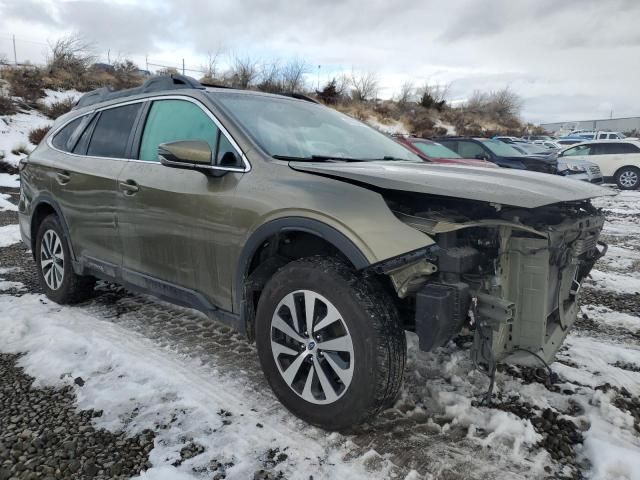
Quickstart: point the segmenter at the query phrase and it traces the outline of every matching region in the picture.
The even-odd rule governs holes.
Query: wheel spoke
[[[271,342],[272,348],[272,350],[275,356],[277,357],[282,354],[288,355],[291,356],[295,356],[299,354],[300,352],[281,344],[274,341]]]
[[[313,357],[314,364],[316,373],[318,377],[327,401],[330,402],[334,401],[337,397],[336,393],[330,381],[326,375],[319,362],[317,357]]]
[[[272,327],[280,331],[289,337],[301,343],[306,344],[306,340],[284,321],[280,316],[276,314],[272,321]]]
[[[58,255],[62,253],[62,249],[61,244],[59,237],[56,236],[54,240],[53,251],[52,249],[52,254],[57,257]]]
[[[346,386],[350,384],[353,374],[353,370],[348,366],[344,368],[338,365],[338,364],[331,353],[325,353],[324,358],[338,376],[343,384]]]
[[[53,261],[52,259],[44,259],[42,260],[41,261],[41,265],[43,269],[47,268],[51,263],[52,265]]]
[[[310,401],[315,400],[311,388],[313,381],[315,367],[314,363],[309,370],[302,393],[302,397]]]
[[[295,303],[295,299],[292,293],[283,299],[282,304],[286,306],[289,309],[294,328],[301,332],[302,332],[302,327],[299,322],[297,315],[297,312]]]
[[[282,372],[283,378],[287,384],[291,386],[292,383],[302,364],[306,357],[306,354],[303,352],[292,362],[286,370]]]
[[[307,335],[311,336],[314,330],[313,329],[314,313],[315,309],[316,297],[311,291],[304,291],[305,305],[306,327]]]
[[[318,348],[322,350],[339,351],[352,353],[352,347],[350,338],[349,334],[344,336],[318,343]]]
[[[314,333],[319,331],[331,324],[340,319],[340,315],[333,305],[327,305],[327,313],[323,319],[315,325],[314,329]]]

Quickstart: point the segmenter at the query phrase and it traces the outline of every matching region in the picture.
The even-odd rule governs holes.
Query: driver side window
[[[484,150],[481,146],[475,143],[471,142],[460,141],[458,144],[458,153],[464,158],[472,158],[486,157],[488,156]]]
[[[142,160],[158,162],[158,145],[176,141],[195,140],[206,141],[209,145],[212,152],[216,152],[216,146],[219,130],[209,116],[196,104],[182,100],[158,100],[153,102],[149,111],[141,141],[138,159]]]
[[[589,145],[580,145],[575,147],[574,147],[567,150],[562,154],[563,157],[570,156],[585,156],[589,155],[591,150],[591,146]]]

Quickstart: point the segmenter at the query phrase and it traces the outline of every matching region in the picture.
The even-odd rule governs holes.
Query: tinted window
[[[421,142],[418,141],[411,144],[428,156],[434,158],[462,158],[457,153],[442,145],[437,143],[433,143]]]
[[[219,129],[208,115],[198,106],[188,101],[176,100],[162,100],[153,102],[148,115],[140,146],[139,159],[150,161],[158,161],[158,146],[163,143],[167,143],[177,141],[196,140],[206,141],[211,148],[212,152],[216,152],[216,142]]]
[[[82,117],[73,120],[69,123],[63,128],[53,137],[52,141],[52,145],[56,148],[69,153],[70,149],[68,145],[67,146],[69,140],[82,121]]]
[[[86,155],[118,158],[125,158],[129,137],[132,131],[136,117],[143,104],[141,103],[136,103],[119,107],[107,109],[101,112],[91,138],[88,150]]]
[[[91,136],[98,117],[98,115],[95,115],[89,124],[84,130],[73,150],[73,153],[81,155],[86,155],[87,150]]]
[[[603,143],[596,145],[596,154],[619,154],[638,153],[638,149],[635,145],[627,143]]]
[[[459,141],[458,146],[458,154],[464,158],[479,158],[482,156],[488,157],[487,153],[484,150],[481,146],[475,143],[471,142],[463,141]],[[494,143],[500,143],[502,142],[496,141]]]
[[[568,149],[564,152],[563,152],[562,156],[577,156],[590,155],[592,147],[589,145],[578,145],[578,146]]]

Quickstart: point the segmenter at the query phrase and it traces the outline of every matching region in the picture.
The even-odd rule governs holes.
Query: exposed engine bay
[[[389,193],[384,197],[390,208],[401,221],[427,234],[435,243],[421,251],[408,254],[404,261],[384,262],[376,266],[377,271],[389,276],[398,295],[406,308],[413,311],[420,349],[429,351],[445,344],[465,327],[474,332],[472,359],[483,369],[493,371],[497,362],[531,364],[537,355],[546,362],[551,362],[577,316],[580,285],[595,263],[606,251],[606,245],[598,241],[605,217],[587,201],[569,202],[530,209],[466,200],[399,192]]]

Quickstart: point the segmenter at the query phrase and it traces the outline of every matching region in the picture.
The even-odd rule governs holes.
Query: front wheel
[[[292,413],[310,423],[329,430],[340,430],[360,423],[392,403],[397,396],[402,380],[406,355],[406,339],[396,309],[387,293],[374,280],[357,274],[345,263],[337,259],[325,257],[313,257],[292,262],[281,269],[270,279],[261,295],[256,316],[256,340],[261,366],[268,381],[277,397]]]
[[[617,173],[615,177],[616,183],[620,189],[625,190],[636,190],[640,185],[640,169],[633,167],[630,166],[621,168]]]

